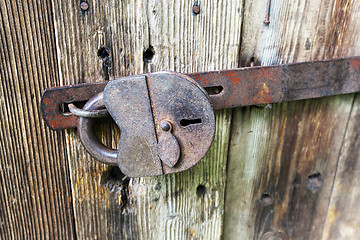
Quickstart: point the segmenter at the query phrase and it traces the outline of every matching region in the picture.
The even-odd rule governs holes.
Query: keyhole
[[[192,124],[198,124],[202,123],[202,120],[200,119],[183,119],[180,121],[180,125],[184,127],[185,127]]]

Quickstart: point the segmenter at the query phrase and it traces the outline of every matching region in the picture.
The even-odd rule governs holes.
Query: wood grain
[[[234,114],[227,175],[228,175],[225,206],[224,239],[319,239],[323,238],[346,239],[358,233],[357,221],[351,209],[346,211],[340,202],[343,200],[355,208],[355,203],[349,195],[340,200],[341,191],[334,187],[334,181],[339,184],[343,181],[357,181],[353,174],[345,178],[345,172],[338,172],[339,166],[355,165],[359,161],[357,141],[360,130],[353,128],[358,125],[359,119],[354,111],[358,107],[353,95],[343,96],[279,104],[273,104],[271,108],[246,108],[236,110]],[[265,15],[258,9],[264,9],[267,3],[260,1],[245,1],[240,66],[275,64],[338,57],[359,55],[359,31],[357,22],[360,16],[355,9],[359,9],[357,1],[271,1],[270,25],[264,25],[262,21]],[[339,224],[342,218],[353,215],[354,225],[345,223],[342,230]],[[357,195],[357,186],[352,185],[352,189],[345,190]]]
[[[45,88],[58,85],[59,81],[57,70],[57,62],[51,4],[34,0],[20,1],[13,1],[1,0],[0,5],[0,83],[0,112],[1,116],[0,125],[0,177],[1,181],[0,194],[0,239],[30,239],[51,238],[66,239],[75,237],[68,166],[63,140],[63,134],[50,131],[41,119],[39,111],[39,103],[42,92]]]
[[[168,70],[184,72],[221,69],[255,65],[266,65],[359,55],[360,43],[360,2],[353,0],[271,1],[270,24],[264,25],[266,1],[171,1],[139,0],[133,1],[89,0],[89,11],[82,11],[78,0],[37,1],[33,0],[16,1],[0,0],[0,7],[0,104],[0,150],[0,239],[54,238],[59,239],[321,239],[355,239],[359,234],[360,221],[357,200],[359,194],[360,94],[278,104],[218,111],[216,115],[217,127],[214,143],[206,157],[192,169],[178,174],[148,178],[125,179],[118,168],[101,164],[92,159],[80,144],[75,130],[54,133],[47,128],[39,115],[39,104],[41,93],[45,88],[76,83],[101,81],[138,73]],[[116,148],[120,133],[113,123],[100,126],[98,133],[106,144]],[[191,11],[194,4],[200,4],[200,13],[196,15]]]
[[[347,130],[339,154],[339,160],[337,170],[327,214],[326,224],[323,231],[323,239],[356,239],[360,231],[359,226],[359,210],[358,206],[359,192],[359,187],[360,180],[359,176],[360,144],[360,135],[359,131],[360,127],[360,96],[358,93],[354,100],[352,109],[348,123]]]
[[[193,2],[183,1],[89,1],[90,9],[86,12],[81,12],[77,1],[55,0],[53,9],[55,20],[55,27],[61,84],[99,81],[142,72],[170,70],[185,72],[231,68],[237,66],[240,40],[241,16],[241,2],[231,1],[221,4],[216,1],[201,2],[201,12],[197,16],[192,13]],[[160,177],[133,179],[122,181],[122,177],[118,170],[98,163],[88,155],[80,144],[75,131],[67,131],[66,136],[67,153],[70,165],[76,232],[78,239],[90,238],[94,239],[105,238],[114,239],[118,238],[133,239],[165,239],[192,238],[219,239],[222,233],[226,163],[231,115],[231,110],[217,112],[217,131],[214,144],[206,158],[194,168],[183,173]],[[118,133],[105,126],[100,133],[109,144],[116,148]],[[101,53],[105,47],[110,55],[104,57]]]
[[[340,151],[339,152],[339,158],[333,185],[330,202],[327,212],[326,223],[323,230],[323,239],[357,239],[360,233],[360,224],[359,211],[357,199],[358,199],[360,190],[359,186],[360,178],[359,172],[360,154],[360,115],[359,111],[360,105],[360,94],[356,94],[353,101],[350,115]],[[333,14],[330,22],[331,28],[326,47],[327,53],[336,56],[360,55],[360,27],[358,23],[360,19],[360,15],[358,9],[360,9],[360,1],[339,1],[334,4]],[[335,11],[335,9],[342,9],[342,11]]]
[[[86,82],[94,82],[114,79],[114,77],[142,72],[143,66],[142,54],[144,49],[143,44],[144,22],[142,1],[134,3],[120,1],[89,1],[89,9],[85,12],[81,10],[79,1],[65,1],[54,1],[53,9],[54,13],[55,30],[61,85]],[[116,239],[120,238],[131,239],[138,239],[139,230],[136,220],[136,209],[128,206],[128,191],[129,180],[122,181],[123,176],[118,168],[110,167],[98,162],[87,153],[81,144],[75,130],[67,130],[65,138],[70,170],[73,204],[77,239]],[[99,134],[106,143],[115,148],[117,144],[113,135],[118,137],[118,133],[108,125],[100,127]]]

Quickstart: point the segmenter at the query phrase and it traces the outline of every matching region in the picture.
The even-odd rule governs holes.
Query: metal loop
[[[85,118],[98,118],[105,117],[109,116],[109,111],[108,113],[107,109],[89,110],[82,109],[77,107],[72,103],[68,104],[68,106],[71,113],[77,116]]]
[[[96,135],[94,130],[95,122],[95,118],[88,118],[80,117],[78,124],[78,133],[81,141],[86,150],[97,160],[103,163],[110,165],[117,165],[117,149],[113,149],[109,148],[102,143]],[[103,99],[103,91],[92,98],[85,104],[84,109],[87,112],[100,109],[105,107]]]

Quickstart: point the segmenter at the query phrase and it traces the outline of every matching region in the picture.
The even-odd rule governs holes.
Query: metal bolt
[[[89,3],[86,1],[82,1],[80,5],[81,10],[83,11],[87,11],[89,7]]]
[[[269,19],[270,15],[270,10],[271,0],[268,0],[267,2],[267,6],[265,19],[263,23],[265,24],[269,24],[270,23]]]
[[[197,2],[193,5],[193,6],[192,10],[194,14],[199,14],[200,12],[200,7]]]
[[[162,121],[160,124],[160,128],[164,131],[168,131],[171,130],[171,123],[168,121]]]

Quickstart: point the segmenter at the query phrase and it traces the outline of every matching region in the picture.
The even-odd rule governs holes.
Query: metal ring
[[[94,130],[95,122],[95,118],[88,118],[80,117],[78,124],[78,131],[79,137],[82,143],[85,148],[94,158],[103,163],[110,165],[117,165],[117,150],[109,148],[102,143],[96,135]],[[89,100],[84,106],[83,110],[87,111],[91,111],[100,109],[105,107],[103,99],[103,91]]]
[[[68,104],[68,106],[71,113],[77,116],[85,118],[98,118],[105,117],[109,116],[107,109],[91,110],[87,110],[76,107],[73,103]]]

